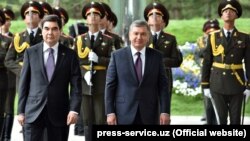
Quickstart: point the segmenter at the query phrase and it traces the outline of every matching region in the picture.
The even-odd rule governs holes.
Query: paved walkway
[[[171,119],[171,124],[174,125],[202,125],[205,123],[199,119],[201,119],[201,116],[172,116]],[[20,134],[21,127],[18,123],[16,119],[15,118],[13,128],[12,137],[11,141],[23,141],[22,136],[21,132]],[[70,128],[69,140],[67,141],[85,141],[84,136],[75,136],[73,130],[74,126],[73,124]],[[244,125],[250,125],[250,117],[245,117],[244,120]]]

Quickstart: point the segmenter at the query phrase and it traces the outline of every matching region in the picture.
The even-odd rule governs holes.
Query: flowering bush
[[[177,94],[181,94],[191,96],[195,96],[199,94],[201,94],[200,81],[200,77],[201,77],[199,60],[195,57],[197,45],[196,43],[190,43],[186,42],[185,45],[179,47],[183,55],[183,61],[180,67],[178,68],[173,68],[173,93]]]

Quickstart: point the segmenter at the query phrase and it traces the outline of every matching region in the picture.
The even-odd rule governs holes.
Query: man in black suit
[[[81,76],[78,59],[75,52],[67,47],[59,43],[59,39],[61,34],[62,22],[56,15],[46,15],[41,22],[42,32],[44,42],[35,45],[25,51],[23,68],[21,72],[18,103],[18,120],[24,129],[24,141],[39,141],[43,135],[44,128],[47,128],[48,132],[47,140],[51,141],[68,141],[69,125],[76,123],[78,114],[80,110],[81,98]]]
[[[135,20],[130,26],[129,34],[129,38],[131,45],[127,47],[117,50],[112,53],[110,62],[108,67],[106,79],[105,94],[105,110],[107,117],[107,122],[109,125],[124,124],[140,124],[138,125],[147,124],[162,124],[160,125],[170,124],[170,95],[168,90],[166,73],[164,67],[162,54],[159,52],[146,46],[147,42],[149,41],[150,35],[150,30],[148,25],[145,21],[139,20]]]
[[[207,45],[204,51],[204,59],[202,69],[202,87],[204,90],[204,95],[215,101],[214,102],[219,118],[218,123],[224,125],[228,123],[228,115],[230,119],[230,124],[235,124],[239,125],[241,122],[241,111],[243,98],[244,94],[249,96],[250,92],[250,47],[250,39],[248,34],[238,31],[235,25],[235,20],[241,16],[242,12],[242,8],[239,2],[235,0],[222,0],[218,7],[218,14],[224,22],[221,30],[214,32],[209,35]]]

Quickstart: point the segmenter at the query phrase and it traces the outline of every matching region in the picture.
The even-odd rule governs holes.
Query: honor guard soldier
[[[11,139],[11,135],[14,118],[14,104],[16,92],[16,77],[14,73],[7,69],[8,81],[8,87],[6,100],[2,103],[5,103],[5,106],[2,106],[1,104],[1,108],[5,108],[4,110],[5,114],[5,118],[2,130],[2,134],[1,139],[3,141],[8,141]],[[2,10],[5,16],[5,24],[2,25],[1,28],[0,27],[2,33],[0,33],[2,37],[0,37],[1,52],[0,50],[0,52],[6,55],[7,51],[12,40],[13,35],[10,31],[11,21],[15,18],[15,14],[14,13],[11,9],[7,8],[3,8],[3,10]],[[4,61],[5,55],[0,57],[4,57],[1,61],[1,67],[4,63]],[[7,38],[4,36],[7,36],[11,38]]]
[[[2,10],[4,13],[6,21],[4,25],[2,25],[0,29],[1,29],[0,32],[1,33],[7,36],[12,37],[13,37],[13,33],[10,32],[11,21],[15,19],[15,15],[13,11],[11,9],[7,8],[3,8]]]
[[[53,10],[49,3],[43,1],[39,1],[39,2],[43,9],[44,13],[44,15],[49,15],[53,14]]]
[[[111,33],[113,30],[116,26],[118,22],[118,21],[117,17],[113,11],[111,11],[111,16],[110,23],[108,27],[108,29]],[[123,43],[124,43],[124,42],[123,41]]]
[[[123,41],[121,37],[116,34],[115,34],[108,30],[109,26],[111,20],[113,15],[111,9],[106,3],[102,2],[99,3],[103,6],[103,7],[105,11],[105,15],[103,19],[102,17],[99,27],[99,28],[101,32],[112,37],[113,39],[115,49],[113,50],[121,48],[123,45]]]
[[[105,124],[106,118],[104,111],[104,94],[106,75],[106,71],[110,58],[113,47],[112,37],[102,33],[99,29],[99,25],[101,20],[105,15],[105,11],[100,3],[96,2],[90,2],[85,5],[82,10],[82,15],[84,19],[86,19],[89,30],[87,33],[77,36],[76,41],[76,50],[79,57],[82,76],[84,76],[82,83],[83,96],[82,107],[83,121],[84,127],[85,141],[92,141],[92,125],[95,124],[99,125],[100,124]]]
[[[229,122],[227,120],[229,115],[229,120],[231,125],[239,125],[241,122],[241,111],[243,99],[244,95],[250,95],[250,40],[249,35],[238,31],[235,25],[235,20],[239,18],[242,14],[242,8],[239,2],[235,0],[222,0],[219,4],[218,9],[218,13],[221,18],[223,22],[223,27],[218,32],[213,32],[209,35],[206,48],[204,52],[204,59],[202,69],[202,87],[204,90],[204,95],[208,97],[214,101],[215,107],[215,111],[217,111],[219,124],[225,125]]]
[[[53,8],[53,13],[56,15],[62,20],[63,26],[66,25],[69,19],[68,13],[67,12],[64,8],[57,6]],[[74,38],[71,37],[67,35],[62,31],[62,33],[60,37],[60,43],[72,49],[73,49],[74,45]]]
[[[196,49],[195,50],[195,60],[200,67],[202,66],[203,56],[204,51],[207,43],[208,35],[212,32],[214,32],[220,29],[219,25],[219,21],[216,19],[208,19],[204,24],[202,29],[203,33],[203,35],[198,38],[197,41],[197,45],[198,45]],[[204,103],[205,113],[203,117],[202,116],[202,120],[205,120],[207,125],[217,125],[216,118],[214,111],[213,106],[210,99],[208,97],[204,96],[203,90],[202,89],[202,93],[204,97]]]
[[[7,69],[4,65],[4,61],[8,48],[11,43],[12,39],[11,38],[0,33],[0,93],[1,91],[0,96],[0,134],[1,140],[3,139],[1,135],[2,135],[3,131],[4,123],[5,119],[6,121],[5,116],[5,102],[7,97],[8,85],[8,76]],[[4,13],[1,9],[0,11],[0,27],[5,24],[6,21]]]
[[[21,15],[26,25],[26,29],[23,32],[15,34],[13,42],[8,51],[5,59],[5,63],[6,67],[16,74],[17,79],[18,78],[21,71],[22,66],[23,62],[23,56],[25,49],[30,47],[33,45],[42,41],[41,29],[38,26],[41,19],[43,18],[44,14],[43,10],[41,6],[38,2],[34,1],[28,1],[23,4],[21,8]]]
[[[178,48],[177,47],[177,43],[176,38],[175,36],[170,34],[163,31],[167,26],[169,22],[169,15],[168,11],[162,4],[157,2],[153,2],[146,6],[144,10],[144,17],[150,27],[152,35],[149,44],[149,46],[158,50],[163,54],[164,58],[164,64],[165,64],[168,81],[168,86],[170,97],[172,94],[173,81],[171,68],[175,67],[179,67],[183,61],[182,54]]]

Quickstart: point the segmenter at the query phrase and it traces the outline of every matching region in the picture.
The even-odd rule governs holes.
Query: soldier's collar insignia
[[[163,42],[166,44],[167,44],[171,43],[168,41]]]
[[[103,41],[101,45],[104,46],[106,46],[108,44],[104,42]]]
[[[240,44],[244,41],[238,40],[237,43]]]

